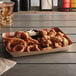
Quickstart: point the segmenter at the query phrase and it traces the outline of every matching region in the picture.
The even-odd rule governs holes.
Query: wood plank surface
[[[4,47],[0,42],[0,57],[2,57],[6,58],[8,56],[6,54],[8,53],[6,52],[4,48],[3,50]],[[8,55],[9,55],[10,54],[8,54]]]
[[[63,11],[65,12],[55,11],[21,11],[17,12],[14,12],[14,14],[19,15],[20,14],[27,15],[68,15],[66,14],[71,15],[76,15],[76,13],[74,12],[67,12]],[[29,14],[29,13],[30,13],[31,14]]]
[[[46,63],[44,64],[49,63],[53,63],[51,64],[56,63],[67,63],[65,64],[73,63],[71,64],[75,63],[76,65],[76,53],[50,53],[52,54],[48,54],[38,55],[25,57],[15,58],[13,58],[11,59],[17,61],[17,63],[28,63],[26,64],[31,63]]]
[[[6,51],[3,45],[1,35],[0,33],[0,57],[9,58],[7,59],[15,60],[17,63],[17,65],[12,69],[2,75],[3,76],[76,76],[76,71],[75,73],[76,67],[76,38],[75,40],[76,36],[76,13],[55,13],[55,12],[48,15],[49,14],[44,15],[40,14],[42,15],[31,15],[19,14],[19,13],[14,15],[14,21],[13,25],[9,28],[10,27],[3,27],[2,25],[2,33],[5,32],[9,32],[22,31],[26,31],[32,29],[47,28],[54,27],[52,26],[56,27],[56,26],[60,28],[73,42],[73,44],[69,51],[55,53],[39,55],[31,56],[24,57],[14,58],[9,55]]]
[[[25,27],[19,28],[21,27],[15,28],[9,27],[11,28],[2,28],[2,33],[5,32],[9,32],[22,31],[28,31],[34,29],[42,29],[46,27],[41,27],[40,28],[38,27],[35,28],[34,26],[34,28],[30,27],[29,28]],[[70,27],[66,28],[67,27],[63,28],[59,27],[65,34],[76,34],[76,28],[68,28]],[[51,27],[47,27],[48,28],[53,28]]]
[[[15,15],[14,18],[14,22],[12,26],[13,27],[43,27],[56,26],[60,27],[59,26],[61,27],[64,26],[64,27],[69,26],[74,27],[72,26],[76,26],[76,15],[71,14],[73,15],[67,15],[69,14],[65,15],[64,14],[62,15],[58,14],[58,15],[53,14],[55,15],[27,15],[23,14],[25,15],[20,14],[22,15],[18,14],[20,15]]]
[[[48,21],[46,20],[50,21],[53,20],[53,21],[57,20],[61,21],[62,20],[67,21],[65,20],[69,21],[68,20],[70,21],[71,20],[75,21],[73,20],[76,20],[76,16],[75,18],[76,15],[72,14],[71,15],[67,14],[61,14],[63,15],[58,14],[54,14],[50,15],[46,14],[48,15],[41,15],[43,14],[39,15],[31,15],[21,14],[17,14],[15,15],[14,16],[14,20],[28,20],[29,21],[30,20],[41,21],[39,20],[44,21],[42,20]]]
[[[68,26],[75,27],[76,27],[76,21],[47,21],[49,20],[45,21],[29,21],[31,20],[25,21],[26,20],[22,21],[14,21],[13,25],[11,26],[14,27],[32,27],[30,28],[34,27],[32,28],[37,27],[46,27],[44,28],[52,26],[55,27],[70,27]],[[73,26],[71,26],[71,25],[72,25]]]
[[[2,75],[3,76],[76,76],[76,65],[74,64],[17,64],[14,68],[7,72]]]
[[[3,46],[4,45],[0,45],[1,51],[0,52],[0,56],[10,59],[17,61],[17,63],[22,63],[20,64],[24,63],[22,64],[27,63],[76,63],[76,47],[75,49],[76,45],[76,44],[73,44],[69,51],[62,52],[54,53],[44,54],[40,55],[36,55],[32,56],[22,57],[14,58],[9,55],[11,54],[8,54]]]
[[[28,15],[68,15],[66,14],[71,15],[76,15],[76,13],[74,12],[63,12],[63,13],[59,11],[54,11],[56,10],[52,11],[39,11],[35,10],[37,11],[31,10],[33,11],[24,11],[14,12],[14,14],[19,15],[19,14]]]

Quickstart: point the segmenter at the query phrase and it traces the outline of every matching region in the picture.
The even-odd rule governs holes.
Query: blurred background
[[[39,6],[39,1],[41,0],[31,0],[31,6]],[[59,0],[53,0],[54,7],[55,6],[57,6],[57,1]],[[11,1],[9,0],[0,0],[3,1]]]

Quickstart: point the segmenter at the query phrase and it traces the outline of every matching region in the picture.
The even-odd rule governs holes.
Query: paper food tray
[[[6,51],[12,55],[14,57],[26,56],[33,55],[41,54],[50,53],[57,52],[68,51],[72,45],[72,41],[64,34],[64,35],[68,40],[70,44],[67,46],[59,48],[55,48],[50,50],[46,50],[36,51],[31,51],[30,53],[28,52],[21,52],[23,53],[17,52],[9,52],[7,48],[6,47]],[[3,33],[2,36],[3,38],[9,36],[16,34],[14,32],[10,32],[8,33]],[[59,31],[63,33],[59,28],[55,27],[53,29],[57,31]]]

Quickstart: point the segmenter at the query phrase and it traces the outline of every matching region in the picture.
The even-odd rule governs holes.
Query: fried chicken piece
[[[69,41],[65,38],[63,36],[63,46],[67,46],[69,43]]]
[[[44,47],[48,47],[52,45],[52,42],[49,40],[47,40],[43,37],[40,42],[40,46],[44,48]]]
[[[40,46],[43,48],[48,47],[49,46],[46,41],[44,42],[40,42]]]
[[[50,36],[46,35],[44,35],[44,37],[46,40],[50,40]]]
[[[39,34],[42,38],[43,37],[46,35],[47,35],[47,31],[41,30],[40,29]]]
[[[61,32],[56,33],[62,38],[62,37],[65,35]]]
[[[56,33],[57,34],[55,30],[53,29],[49,31],[48,34],[50,37],[55,37]]]
[[[59,48],[62,47],[62,43],[56,43],[55,41],[54,46],[55,48]]]
[[[55,35],[57,36],[55,38],[60,42],[64,41],[63,40],[62,38],[64,38],[59,35]],[[56,42],[57,42],[57,41],[56,40]]]
[[[59,39],[55,37],[51,37],[50,39],[53,43],[56,42],[57,42],[57,43],[61,41]]]
[[[47,41],[48,46],[51,46],[52,45],[52,41],[48,40]]]

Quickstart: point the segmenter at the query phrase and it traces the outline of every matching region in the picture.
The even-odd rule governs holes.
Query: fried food
[[[26,49],[27,44],[24,40],[17,38],[13,38],[9,41],[8,41],[7,45],[7,49],[10,51],[14,51],[12,49],[17,45],[23,45]]]
[[[56,43],[55,41],[54,46],[55,44],[55,48],[58,48],[62,47],[62,43],[58,42],[60,43]]]
[[[47,31],[41,30],[39,31],[39,35],[43,37],[43,36],[47,35]]]
[[[18,38],[20,38],[26,41],[28,40],[29,36],[28,34],[22,31],[19,31],[15,33],[15,36]]]
[[[60,32],[56,33],[61,37],[65,36],[64,35],[64,34]]]
[[[37,46],[39,45],[29,45],[27,48],[28,53],[29,52],[34,51],[40,51],[39,47]]]
[[[67,46],[69,43],[69,41],[65,38],[63,36],[63,46]]]
[[[28,45],[33,44],[38,44],[40,43],[36,40],[34,38],[33,40],[30,36],[27,41]]]
[[[54,36],[58,33],[53,29],[51,29],[48,33],[49,36],[52,37],[56,37]]]
[[[14,52],[24,52],[25,48],[24,46],[19,44],[20,45],[16,45],[12,50]]]
[[[4,38],[5,42],[5,45],[8,50],[8,51],[13,52],[21,52],[19,53],[24,52],[30,52],[35,51],[46,50],[50,50],[56,48],[58,48],[69,45],[69,41],[68,40],[63,33],[57,30],[57,31],[54,29],[49,30],[51,31],[47,30],[49,31],[41,30],[38,31],[37,29],[36,33],[37,31],[37,35],[34,37],[36,38],[32,37],[32,33],[31,36],[26,32],[21,31],[15,32],[16,33],[12,36],[8,36]],[[34,33],[36,34],[35,31]]]

